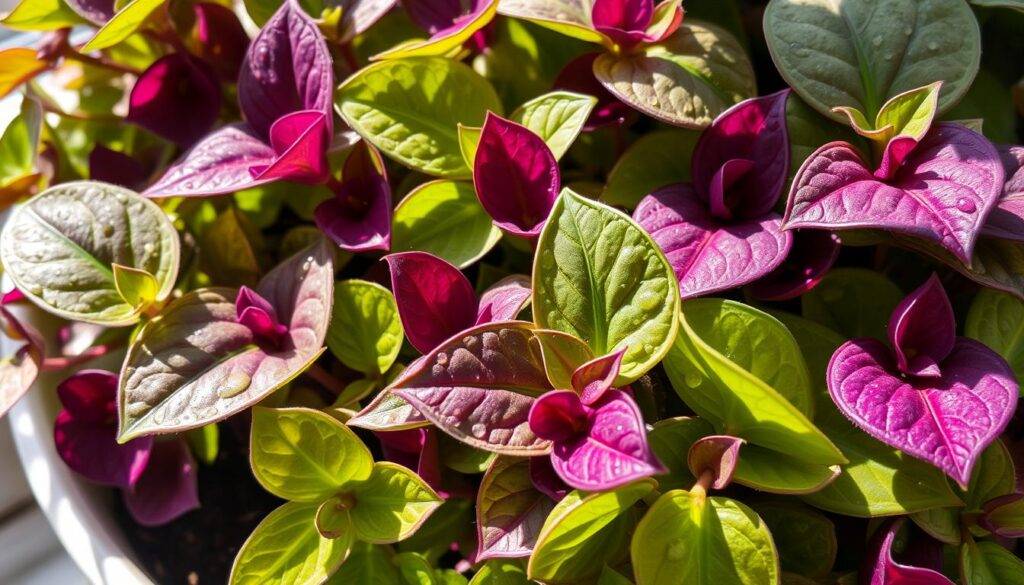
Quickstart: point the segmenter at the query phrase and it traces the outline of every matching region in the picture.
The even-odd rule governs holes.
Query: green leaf
[[[490,216],[482,207],[471,183],[441,180],[426,183],[413,190],[399,203],[394,212],[391,251],[398,252],[415,250],[427,252],[439,257],[460,268],[465,268],[473,264],[490,251],[502,237],[502,231],[494,225]]]
[[[880,273],[858,268],[842,268],[830,271],[816,286],[801,297],[801,309],[804,317],[827,327],[848,338],[873,337],[883,340],[887,339],[886,329],[891,313],[904,296],[902,291],[891,281]]]
[[[819,512],[792,500],[770,500],[756,504],[753,508],[770,530],[778,551],[782,570],[796,573],[811,578],[826,578],[831,571],[837,554],[837,542],[835,528],[831,520]]]
[[[4,227],[0,242],[0,255],[3,259],[5,271],[28,298],[47,311],[63,318],[110,326],[131,325],[140,319],[135,306],[125,301],[118,292],[111,264],[116,263],[126,267],[144,270],[155,276],[160,286],[156,299],[163,300],[170,295],[178,270],[180,244],[174,227],[162,210],[151,201],[131,191],[103,183],[89,182],[72,182],[53,187],[34,197],[17,210]]]
[[[910,515],[911,520],[932,537],[946,544],[957,545],[961,544],[961,528],[960,524],[961,512],[960,508],[933,508],[928,510],[924,510]]]
[[[622,574],[606,565],[602,571],[596,585],[633,585],[632,581],[622,575]]]
[[[989,71],[981,69],[967,93],[959,103],[945,114],[944,119],[953,121],[958,120],[965,122],[974,119],[981,127],[967,126],[984,135],[996,144],[1019,142],[1015,128],[1016,112],[1013,106],[1013,100],[1011,89],[1005,85],[1001,79]]]
[[[466,126],[458,124],[458,135],[461,154],[467,166],[471,168],[474,166],[475,157],[483,128]]]
[[[254,227],[264,229],[271,227],[277,219],[280,212],[293,185],[282,181],[262,185],[234,193],[233,198],[238,210],[244,213]]]
[[[346,280],[335,285],[331,322],[326,341],[332,353],[348,367],[374,378],[382,376],[396,360],[404,338],[395,298],[390,291],[378,284],[360,280]]]
[[[506,16],[523,19],[538,25],[573,38],[594,43],[602,43],[607,40],[602,34],[593,29],[590,16],[590,2],[586,0],[561,0],[555,3],[550,0],[502,0],[499,6],[499,13]]]
[[[541,492],[534,486],[530,471],[530,458],[497,457],[484,475],[477,492],[477,513],[476,522],[479,538],[477,558],[482,559],[501,557],[527,557],[533,550],[541,527],[555,505],[551,498]]]
[[[231,571],[230,585],[262,585],[268,583],[283,585],[301,585],[324,582],[345,560],[352,543],[350,539],[325,539],[316,531],[315,520],[318,504],[289,502],[270,513],[256,528],[239,551]]]
[[[749,444],[742,447],[733,476],[733,482],[766,492],[781,494],[805,494],[817,491],[834,481],[841,472],[839,464],[830,466],[805,462],[795,457],[755,445]]]
[[[140,313],[155,302],[159,292],[159,284],[155,277],[145,270],[128,267],[113,262],[112,269],[116,289],[122,299]]]
[[[221,420],[250,407],[296,377],[322,354],[333,295],[333,246],[322,236],[314,244],[278,265],[262,279],[256,291],[275,307],[279,321],[289,327],[289,340],[279,348],[254,343],[251,330],[237,322],[235,289],[214,288],[192,291],[167,305],[159,317],[145,324],[129,349],[120,375],[118,403],[120,426],[118,440],[123,442],[142,435],[183,431]]]
[[[431,566],[423,557],[415,553],[399,553],[394,558],[394,562],[397,566],[402,579],[406,585],[437,585],[434,569]]]
[[[19,114],[8,124],[0,138],[0,188],[33,173],[39,146],[43,114],[39,100],[26,96],[22,100]],[[10,54],[2,55],[6,65]],[[29,50],[34,61],[35,51]],[[4,94],[3,87],[0,87],[0,95]]]
[[[502,108],[498,96],[488,82],[464,64],[447,59],[432,57],[426,58],[389,60],[373,64],[361,70],[340,85],[335,96],[338,111],[348,125],[390,157],[414,170],[435,176],[449,178],[469,178],[472,173],[462,157],[457,125],[482,126],[487,110],[501,114]]]
[[[546,375],[553,387],[557,389],[568,389],[573,387],[571,380],[573,373],[582,365],[594,359],[594,354],[586,343],[574,336],[554,330],[536,330],[535,334],[540,342]]]
[[[690,472],[687,462],[689,449],[698,439],[715,434],[715,430],[708,422],[696,417],[678,417],[658,421],[648,435],[648,441],[657,458],[668,468],[668,473],[657,477],[659,488],[663,490],[680,489],[689,489],[697,479]]]
[[[521,561],[506,559],[490,559],[476,573],[469,585],[529,585],[533,583],[529,580],[523,567]]]
[[[971,305],[966,320],[965,335],[983,343],[1001,355],[1010,364],[1019,380],[1024,380],[1024,303],[1019,298],[1007,293],[983,288],[977,295]]]
[[[490,23],[497,13],[498,3],[494,2],[489,4],[471,20],[460,22],[458,29],[420,42],[404,43],[385,52],[376,55],[370,60],[404,59],[422,57],[445,57],[456,52],[479,31]]]
[[[782,336],[777,333],[786,329],[765,314],[737,302],[714,299],[694,299],[686,303],[680,334],[664,362],[665,369],[676,391],[691,408],[714,425],[719,433],[744,438],[750,443],[785,453],[804,462],[827,466],[845,462],[843,455],[810,421],[804,413],[763,380],[726,357],[733,350],[743,360],[743,343],[753,346],[743,329],[756,319],[772,324],[763,329],[774,332],[771,339],[764,337],[763,343],[795,343],[789,334]],[[748,360],[764,377],[777,380],[806,378],[806,367],[800,358],[799,366],[789,366],[802,374],[779,377],[771,373],[769,363],[760,360],[754,361],[748,348]],[[776,367],[785,359],[780,352],[776,354]],[[804,397],[810,395],[809,381],[802,391]],[[765,347],[761,351],[773,351]]]
[[[764,14],[764,31],[769,50],[783,78],[813,107],[826,116],[842,122],[842,114],[830,111],[837,106],[849,106],[860,110],[869,119],[873,118],[889,98],[942,79],[944,83],[938,113],[946,112],[966,92],[978,70],[981,42],[978,26],[969,7],[961,0],[878,0],[874,2],[834,2],[830,0],[771,0]]]
[[[449,498],[427,520],[414,534],[397,545],[399,551],[404,552],[410,551],[419,553],[437,566],[441,557],[448,553],[452,542],[466,542],[475,540],[473,505],[471,500],[456,498]]]
[[[923,87],[907,91],[891,98],[884,104],[873,122],[868,120],[862,112],[851,106],[841,106],[833,109],[847,115],[850,124],[857,133],[874,141],[876,152],[880,152],[894,137],[910,137],[919,142],[928,131],[936,115],[941,83],[937,81]]]
[[[690,180],[690,157],[700,133],[689,130],[663,130],[643,135],[624,152],[610,172],[601,199],[610,205],[634,208],[643,197],[661,187]]]
[[[752,66],[743,47],[731,34],[717,26],[687,19],[675,33],[660,43],[645,45],[637,53],[619,56],[605,52],[594,62],[594,72],[598,79],[614,96],[643,113],[670,124],[690,128],[704,128],[729,107],[757,94]]]
[[[804,318],[780,311],[774,311],[770,313],[784,324],[796,341],[800,351],[805,360],[812,385],[812,390],[815,394],[818,402],[824,410],[829,411],[834,410],[827,386],[827,367],[835,351],[846,341],[844,337],[824,326]]]
[[[997,440],[987,447],[983,452],[975,469],[972,474],[965,497],[965,511],[971,512],[979,511],[986,502],[994,498],[1015,492],[1016,482],[1016,476],[1013,458],[1008,450],[1001,440]]]
[[[25,31],[46,31],[84,24],[87,24],[79,15],[69,8],[63,0],[23,0],[9,13],[0,20],[0,25],[11,29]]]
[[[625,385],[637,379],[657,363],[668,351],[677,333],[680,298],[675,274],[661,251],[648,234],[623,213],[565,189],[559,197],[539,238],[533,271],[534,317],[539,328],[560,330],[586,341],[597,357],[627,348],[616,385]]]
[[[1024,561],[995,542],[978,542],[968,539],[960,548],[960,566],[963,585],[1024,585]]]
[[[682,583],[697,585],[718,585],[726,583],[741,585],[759,585],[778,582],[779,570],[777,553],[769,529],[753,510],[734,500],[718,497],[707,498],[701,493],[674,490],[663,494],[640,521],[632,540],[632,562],[638,585],[666,585]]]
[[[194,456],[200,461],[207,465],[213,465],[217,458],[219,453],[219,427],[215,424],[210,424],[188,431],[185,435]]]
[[[385,389],[378,394],[367,406],[354,417],[348,421],[349,425],[376,431],[396,431],[426,426],[430,424],[421,414],[404,399]]]
[[[557,91],[537,97],[519,107],[511,114],[510,119],[524,126],[543,139],[551,150],[556,159],[560,159],[569,149],[581,131],[598,101],[596,97],[564,91]]]
[[[351,520],[348,510],[351,506],[351,497],[346,494],[340,494],[328,498],[320,504],[317,510],[315,521],[316,529],[322,537],[331,539],[344,538],[352,539]]]
[[[357,537],[364,542],[379,543],[388,543],[400,541],[412,535],[443,501],[419,476],[402,466],[387,462],[374,463],[372,472],[367,480],[354,486],[355,505],[351,510],[352,526]]]
[[[977,6],[994,7],[1002,7],[1014,9],[1020,11],[1024,11],[1024,0],[970,0],[970,3]]]
[[[251,451],[251,463],[254,476],[266,490],[279,497],[292,501],[319,502],[343,489],[368,479],[374,466],[372,455],[359,438],[343,424],[332,417],[319,411],[303,408],[273,409],[257,407],[252,410]]]
[[[628,542],[629,510],[634,504],[654,489],[656,482],[650,479],[631,483],[610,492],[584,493],[574,489],[558,503],[545,522],[528,565],[528,577],[547,583],[559,583],[590,580],[598,576],[603,567],[595,558],[611,563],[619,550]]]
[[[199,237],[201,268],[210,275],[213,283],[226,286],[254,286],[259,278],[261,270],[253,238],[259,233],[247,224],[247,218],[237,209],[232,207],[217,216],[210,224],[205,227]]]
[[[401,577],[393,561],[394,554],[390,547],[365,543],[356,541],[351,548],[348,559],[327,583],[327,585],[395,585],[400,582]]]
[[[125,40],[142,27],[144,23],[155,10],[164,4],[165,0],[132,0],[121,9],[106,23],[99,30],[82,48],[82,52],[89,52],[108,48],[118,44]]]

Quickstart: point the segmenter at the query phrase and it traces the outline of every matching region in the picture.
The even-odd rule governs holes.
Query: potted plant
[[[0,25],[40,33],[33,45],[0,50],[0,95],[21,92],[21,110],[0,138],[0,194],[10,213],[0,236],[0,257],[9,286],[0,303],[8,350],[0,369],[0,414],[14,407],[16,434],[38,496],[78,563],[94,582],[231,583],[603,584],[1017,583],[1022,572],[1021,424],[1016,416],[1024,323],[1024,147],[1016,146],[1021,111],[1019,45],[1024,19],[1018,2],[948,0],[578,1],[212,0],[23,0]]]

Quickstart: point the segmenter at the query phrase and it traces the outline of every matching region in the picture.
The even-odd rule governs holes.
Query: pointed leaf
[[[159,207],[131,191],[102,183],[84,182],[67,183],[53,187],[34,197],[17,210],[4,227],[0,243],[5,271],[27,298],[49,312],[64,318],[109,326],[130,325],[138,320],[137,308],[124,300],[118,292],[111,264],[144,270],[155,276],[160,288],[155,298],[162,301],[170,294],[177,276],[180,244],[174,226]]]
[[[81,49],[85,53],[112,47],[124,41],[139,29],[154,11],[164,4],[166,0],[130,0],[108,21],[98,31]]]
[[[533,23],[571,37],[588,42],[600,43],[604,42],[604,36],[593,29],[590,11],[590,4],[585,0],[566,0],[553,4],[547,0],[502,0],[499,4],[499,13],[506,16],[523,19]]]
[[[571,381],[572,387],[580,397],[581,402],[586,405],[591,405],[597,402],[604,394],[608,390],[612,388],[620,370],[625,347],[614,353],[591,360],[578,367],[573,373]]]
[[[940,573],[930,569],[910,566],[896,562],[892,556],[893,544],[900,529],[905,521],[904,519],[895,519],[888,521],[879,528],[869,544],[866,559],[874,562],[870,567],[870,575],[865,575],[865,581],[873,585],[901,584],[914,585],[954,585]]]
[[[364,409],[348,421],[349,425],[370,430],[385,431],[395,431],[427,426],[431,423],[414,407],[404,399],[386,389],[380,392]],[[415,362],[409,367],[416,367]]]
[[[14,47],[0,51],[0,58],[4,63],[4,71],[0,73],[0,98],[6,97],[22,84],[49,68],[49,64],[45,61],[37,58],[35,50],[25,47]]]
[[[303,110],[287,114],[277,119],[271,126],[269,132],[269,141],[275,153],[275,158],[266,165],[253,165],[249,169],[255,180],[287,180],[316,184],[326,179],[328,171],[326,165],[327,128],[330,124],[327,115],[315,110]]]
[[[1020,585],[1024,584],[1024,562],[1014,554],[995,542],[975,542],[969,539],[960,549],[960,567],[964,585]]]
[[[576,370],[586,363],[594,359],[593,353],[587,344],[574,336],[558,331],[541,329],[534,332],[541,345],[545,371],[548,379],[554,388],[565,389],[572,387],[571,379]]]
[[[377,284],[360,280],[345,280],[335,286],[331,322],[332,326],[328,330],[326,342],[332,353],[347,366],[370,376],[378,377],[386,373],[397,358],[404,336],[396,302],[390,291]]]
[[[186,442],[181,440],[155,442],[146,466],[145,470],[131,489],[124,491],[125,506],[134,520],[142,526],[159,526],[171,522],[184,514],[200,507],[197,481],[197,465]]]
[[[894,309],[889,324],[889,340],[894,352],[899,370],[909,375],[936,377],[941,375],[940,364],[952,351],[956,337],[956,322],[952,307],[937,275],[933,273],[926,283],[910,294]]]
[[[113,262],[112,269],[115,286],[122,299],[137,310],[141,310],[155,301],[159,293],[159,284],[154,276],[144,270],[127,267]]]
[[[413,534],[420,526],[442,503],[441,498],[416,474],[401,466],[386,462],[378,462],[373,465],[373,470],[368,479],[356,485],[354,495],[356,502],[351,510],[352,528],[356,536],[362,541],[372,543],[388,543],[403,540]]]
[[[841,474],[840,465],[825,465],[805,462],[796,457],[755,445],[745,445],[742,450],[742,454],[737,463],[732,479],[736,483],[764,492],[786,495],[801,495],[814,493],[833,483]]]
[[[342,174],[342,184],[336,190],[333,197],[319,204],[314,211],[314,219],[318,227],[328,235],[341,249],[354,252],[373,250],[389,250],[391,241],[392,192],[384,164],[378,151],[367,143],[362,141],[353,147],[345,162]]]
[[[250,169],[269,166],[276,156],[272,147],[260,140],[248,125],[227,125],[213,132],[198,142],[166,171],[163,176],[145,190],[147,197],[203,196],[234,192],[254,187],[271,180],[269,178],[255,179]]]
[[[525,127],[545,141],[556,160],[561,159],[571,146],[583,129],[597,102],[597,97],[564,91],[556,91],[538,97],[524,104],[511,113],[509,119]]]
[[[566,188],[559,198],[539,240],[534,262],[534,318],[540,328],[563,331],[586,341],[596,355],[604,355],[627,347],[617,385],[624,385],[640,377],[664,356],[676,335],[679,294],[675,278],[665,257],[646,233],[627,216],[607,206],[584,198]]]
[[[484,475],[477,493],[477,531],[479,547],[476,559],[481,560],[495,558],[526,557],[531,554],[546,518],[554,507],[555,502],[534,487],[529,468],[532,460],[498,456]]]
[[[11,11],[0,18],[0,24],[8,28],[25,31],[44,31],[55,30],[71,26],[82,24],[86,22],[62,0],[21,0]]]
[[[233,291],[229,289],[201,289],[187,294],[166,307],[160,317],[146,324],[129,350],[122,369],[119,394],[120,441],[147,434],[177,432],[215,422],[251,406],[299,374],[322,353],[333,294],[333,252],[322,238],[311,246],[288,259],[264,276],[256,291],[272,305],[282,323],[288,327],[286,343],[279,349],[258,346],[250,329],[238,323]]]
[[[1017,493],[997,497],[988,501],[984,507],[984,514],[979,521],[979,525],[1000,537],[1009,538],[1019,538],[1024,537],[1024,495]]]
[[[455,267],[440,259],[424,252],[405,252],[386,256],[391,272],[391,281],[403,327],[410,342],[422,353],[429,352],[443,341],[472,326],[476,320],[477,298],[467,278]]]
[[[528,277],[521,275],[511,275],[497,282],[482,293],[480,297],[476,325],[492,322],[507,321],[515,320],[524,307],[530,302],[532,295],[531,282]]]

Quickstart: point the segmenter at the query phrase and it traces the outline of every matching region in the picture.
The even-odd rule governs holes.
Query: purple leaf
[[[376,432],[375,436],[380,440],[385,459],[399,464],[416,471],[417,475],[436,490],[441,488],[441,473],[436,430],[429,428],[416,428],[394,431]]]
[[[619,390],[609,390],[593,405],[584,405],[575,393],[566,390],[550,392],[537,399],[530,413],[530,426],[540,437],[552,440],[551,461],[556,472],[566,483],[575,488],[588,491],[609,490],[639,479],[663,472],[664,468],[651,451],[647,443],[644,422],[636,405],[627,394]]]
[[[136,159],[126,154],[111,149],[102,144],[96,143],[89,155],[89,179],[109,183],[136,190],[144,186],[150,174],[147,168]]]
[[[530,471],[533,462],[546,460],[540,457],[527,459],[507,457],[496,457],[484,475],[479,488],[477,498],[477,529],[479,546],[475,562],[493,558],[516,558],[529,556],[533,550],[546,518],[554,507],[554,501],[534,487]]]
[[[513,234],[523,236],[537,236],[548,217],[560,190],[560,174],[556,159],[544,140],[523,126],[488,112],[481,134],[474,162],[474,186],[482,205],[492,217],[496,225]]]
[[[1024,511],[1024,494],[1018,493],[1011,493],[991,499],[984,503],[981,516],[978,523],[981,527],[1003,538],[1024,538],[1024,526],[1020,522],[1022,511]]]
[[[590,131],[609,125],[623,125],[627,119],[635,117],[636,112],[613,95],[605,87],[595,76],[593,70],[594,61],[603,53],[586,53],[574,59],[564,66],[555,79],[553,87],[596,97],[598,102],[588,118],[583,130]]]
[[[249,170],[255,180],[286,180],[314,184],[320,183],[327,178],[326,150],[328,137],[326,133],[327,117],[321,112],[309,110],[291,113],[280,118],[272,126],[270,132],[270,142],[276,157],[267,165],[252,165]]]
[[[529,459],[529,471],[531,480],[536,489],[556,502],[561,501],[572,489],[556,473],[549,457],[534,457]]]
[[[271,126],[280,118],[291,113],[304,110],[316,110],[326,115],[326,134],[333,137],[332,99],[334,86],[331,57],[326,42],[315,22],[306,14],[295,0],[286,0],[265,25],[249,47],[239,76],[238,87],[240,106],[245,119],[258,135],[269,142]]]
[[[481,295],[477,312],[476,325],[492,322],[514,320],[521,310],[529,303],[532,294],[530,278],[522,275],[511,275],[494,284]]]
[[[288,334],[288,328],[279,322],[276,311],[268,301],[247,286],[241,286],[236,299],[237,322],[248,328],[256,339],[266,342],[273,348],[279,348]]]
[[[219,116],[222,100],[220,81],[214,69],[203,60],[183,53],[175,53],[160,58],[146,69],[138,78],[130,93],[127,120],[183,147],[191,146],[211,129]]]
[[[915,138],[908,136],[897,136],[890,140],[884,148],[882,159],[878,167],[873,173],[875,177],[881,180],[891,180],[902,167],[909,156],[917,146],[918,142]]]
[[[391,208],[391,189],[382,160],[377,150],[367,142],[361,140],[352,150],[345,162],[341,184],[334,197],[321,203],[314,212],[314,218],[319,228],[342,249],[355,252],[371,250],[386,250],[390,248],[392,206]]]
[[[750,285],[748,289],[752,297],[759,300],[781,301],[795,298],[812,289],[832,267],[839,255],[841,248],[841,240],[833,233],[820,230],[794,230],[793,235],[793,243],[786,258],[780,266],[767,275]]]
[[[896,562],[892,556],[892,547],[898,533],[906,518],[895,518],[888,521],[877,529],[868,546],[865,557],[866,562],[872,563],[863,582],[873,585],[955,585],[940,573],[929,569],[904,565]]]
[[[433,35],[449,26],[464,13],[463,3],[459,0],[403,0],[402,7],[406,14],[415,25]],[[477,1],[478,6],[487,2]]]
[[[738,462],[740,448],[747,442],[740,438],[724,435],[715,435],[701,438],[692,444],[689,449],[687,459],[688,468],[693,475],[699,479],[704,472],[711,472],[713,480],[712,487],[718,490],[724,489],[730,484]]]
[[[217,130],[196,144],[155,183],[144,192],[148,197],[203,196],[234,192],[269,182],[269,178],[257,180],[253,178],[250,170],[253,166],[270,164],[276,158],[273,149],[258,138],[249,127],[242,125],[230,125]]]
[[[718,292],[747,284],[771,272],[781,264],[789,252],[792,242],[792,234],[781,230],[781,220],[774,212],[756,220],[727,224],[722,223],[714,218],[689,184],[679,184],[663,188],[644,198],[634,211],[633,218],[649,233],[665,254],[679,279],[681,295],[684,299]]]
[[[472,287],[464,275],[455,267],[443,260],[425,252],[405,252],[390,255],[385,258],[390,266],[392,287],[405,333],[411,344],[423,353],[428,353],[443,341],[473,325],[476,320],[477,300]]]
[[[760,218],[772,210],[785,184],[789,169],[789,144],[786,117],[786,106],[789,93],[788,89],[767,96],[748,99],[732,107],[716,118],[712,124],[701,136],[694,150],[691,164],[694,186],[701,198],[710,204],[713,216],[725,219],[749,219]],[[718,201],[724,202],[724,213],[716,210]]]
[[[805,161],[794,180],[785,216],[785,228],[851,229],[856,228],[880,228],[934,241],[941,244],[965,263],[969,263],[978,232],[990,210],[995,206],[1003,186],[1003,169],[994,147],[982,136],[959,125],[944,123],[934,125],[891,180],[882,181],[875,177],[860,154],[848,143],[836,142],[824,145]]]
[[[829,364],[827,378],[829,390],[834,402],[845,415],[869,434],[889,445],[934,465],[966,487],[977,457],[1004,429],[1016,406],[1018,389],[1012,370],[1000,356],[979,342],[966,338],[958,338],[951,352],[941,364],[941,378],[902,377],[888,346],[869,337],[848,341],[835,352]]]
[[[897,366],[901,372],[909,375],[935,378],[942,376],[939,365],[952,351],[956,338],[956,322],[952,307],[937,275],[933,273],[926,283],[903,299],[893,312],[888,327],[889,340],[895,354]]]
[[[606,392],[613,387],[614,380],[618,377],[623,357],[628,348],[624,347],[615,353],[599,357],[584,364],[577,368],[573,374],[571,380],[573,388],[579,396],[580,401],[585,405],[592,405],[600,400]]]
[[[1018,241],[1024,241],[1024,146],[1001,146],[998,151],[1004,168],[1005,180],[1001,197],[996,208],[993,209],[982,229],[982,235],[996,237]]]
[[[54,427],[54,438],[57,452],[70,468],[90,481],[127,489],[136,484],[147,465],[153,445],[153,437],[143,437],[121,445],[117,444],[117,419],[116,400],[118,377],[114,374],[100,370],[83,370],[58,385],[57,394],[64,408],[58,415]]]
[[[481,325],[460,333],[431,351],[420,361],[409,367],[388,389],[396,395],[406,400],[424,416],[443,431],[468,445],[490,451],[514,455],[534,455],[547,452],[549,444],[535,435],[528,425],[527,418],[534,399],[522,393],[539,394],[550,388],[544,372],[539,346],[533,334],[532,324],[520,322],[506,322]]]
[[[159,526],[167,523],[192,510],[199,508],[196,464],[187,442],[179,438],[156,442],[145,470],[133,488],[124,491],[124,501],[127,509],[135,521],[143,526]]]
[[[233,82],[237,80],[239,72],[249,46],[250,40],[238,18],[232,10],[222,5],[208,2],[198,2],[193,7],[196,20],[194,32],[197,54],[213,66],[223,79]]]
[[[112,18],[116,12],[115,7],[115,0],[66,0],[67,5],[75,12],[87,20],[95,24],[100,25],[104,24]]]
[[[0,321],[4,334],[13,339],[24,340],[25,344],[0,361],[0,417],[6,414],[10,409],[32,386],[43,364],[45,353],[45,348],[42,336],[34,327],[23,323],[12,314],[10,310],[3,305],[25,297],[15,288],[0,300]]]

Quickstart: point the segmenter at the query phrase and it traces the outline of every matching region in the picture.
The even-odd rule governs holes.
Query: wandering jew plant
[[[1016,412],[1024,363],[1024,65],[1024,2],[1005,0],[22,0],[0,23],[25,35],[0,54],[0,107],[11,121],[0,135],[0,208],[8,210],[0,239],[0,325],[11,343],[0,367],[0,414],[26,407],[53,415],[52,431],[34,427],[78,479],[115,492],[96,513],[114,517],[143,569],[158,583],[457,585],[659,585],[1024,584],[1024,424]]]

